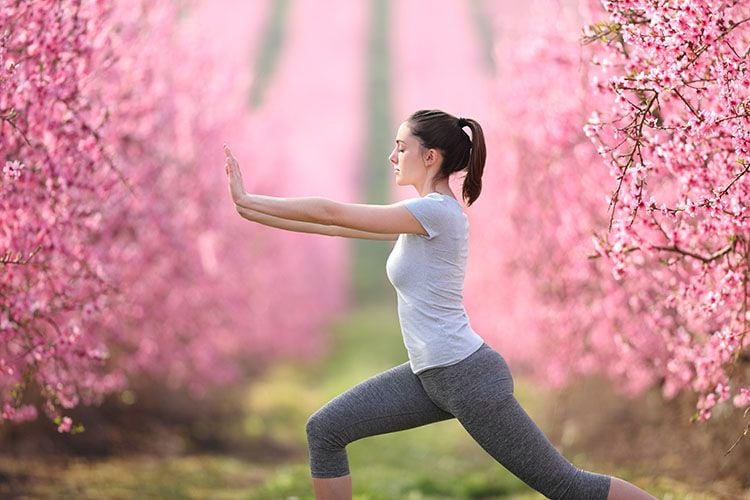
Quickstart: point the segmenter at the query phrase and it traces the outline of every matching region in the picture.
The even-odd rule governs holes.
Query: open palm
[[[245,193],[244,185],[241,170],[238,162],[227,145],[225,143],[224,150],[226,156],[225,169],[228,177],[230,194],[234,203],[238,202]]]

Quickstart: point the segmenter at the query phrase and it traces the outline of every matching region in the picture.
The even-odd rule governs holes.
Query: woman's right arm
[[[353,238],[376,240],[396,240],[399,235],[387,233],[376,233],[364,231],[333,225],[328,225],[292,220],[274,216],[255,211],[236,204],[237,212],[245,219],[268,226],[291,231]]]

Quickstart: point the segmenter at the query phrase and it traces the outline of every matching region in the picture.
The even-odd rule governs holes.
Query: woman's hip
[[[426,391],[436,404],[447,409],[452,406],[451,401],[458,400],[463,400],[469,397],[478,401],[504,399],[512,395],[514,390],[513,379],[509,366],[503,357],[488,344],[483,343],[477,351],[455,364],[443,367],[430,368],[417,375]]]

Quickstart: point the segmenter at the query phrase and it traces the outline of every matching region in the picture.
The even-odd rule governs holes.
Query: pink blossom
[[[62,420],[57,429],[59,433],[70,432],[70,431],[72,427],[72,419],[66,416],[62,418]]]
[[[14,180],[19,178],[21,175],[21,171],[26,166],[17,160],[12,161],[6,161],[5,165],[3,168],[3,174],[7,177]]]
[[[742,408],[746,406],[750,405],[750,388],[746,387],[742,387],[738,392],[733,399],[733,404],[738,408]]]

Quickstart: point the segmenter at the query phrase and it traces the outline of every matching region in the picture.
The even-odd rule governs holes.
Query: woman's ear
[[[430,167],[430,166],[438,161],[438,157],[439,153],[436,149],[432,148],[426,150],[423,154],[423,161],[426,167]]]

